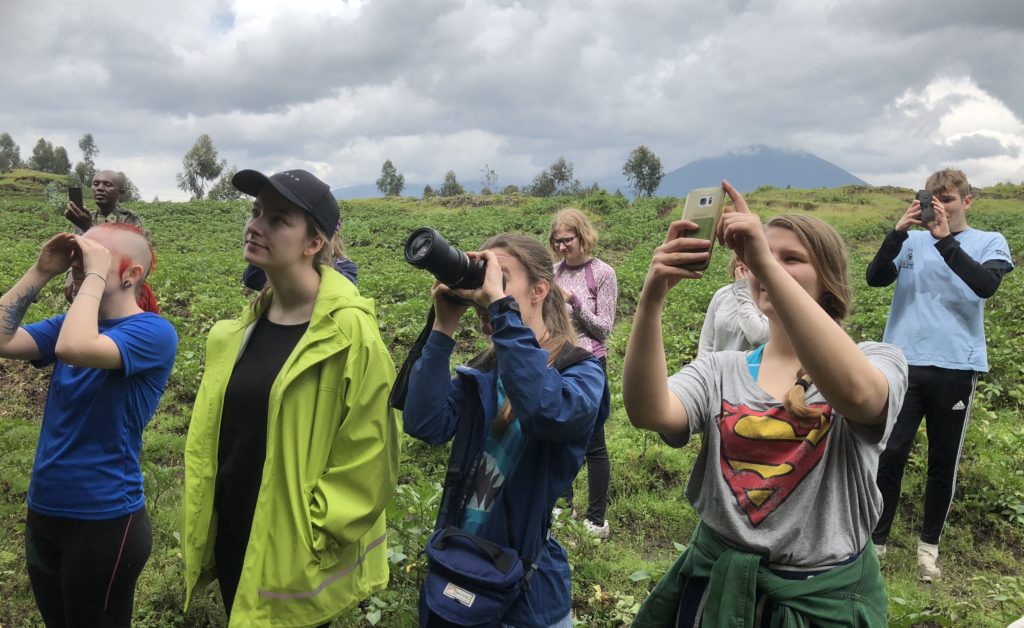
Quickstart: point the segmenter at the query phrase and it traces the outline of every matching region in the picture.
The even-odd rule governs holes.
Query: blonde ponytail
[[[821,413],[820,411],[810,407],[806,401],[806,393],[811,383],[811,379],[805,370],[801,367],[797,373],[795,385],[786,393],[784,400],[784,406],[788,413],[798,420],[806,422],[817,421]]]

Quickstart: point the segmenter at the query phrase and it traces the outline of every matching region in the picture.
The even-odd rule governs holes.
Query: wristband
[[[92,275],[96,276],[101,279],[104,283],[105,285],[107,282],[107,278],[102,275],[96,272],[91,271],[85,273],[85,277]]]

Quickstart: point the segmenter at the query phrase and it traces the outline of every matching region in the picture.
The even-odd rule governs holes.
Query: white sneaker
[[[938,546],[929,544],[919,541],[917,551],[917,563],[920,570],[920,577],[923,582],[931,582],[941,579],[942,575],[942,570],[938,563]]]
[[[606,540],[610,537],[610,528],[609,523],[606,519],[602,526],[598,526],[587,519],[584,519],[583,523],[587,531],[599,539]]]
[[[884,558],[887,552],[887,546],[883,544],[881,545],[875,545],[875,548],[878,559],[880,560]]]

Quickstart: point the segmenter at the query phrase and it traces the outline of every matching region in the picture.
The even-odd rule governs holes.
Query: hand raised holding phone
[[[742,194],[724,179],[722,183],[723,188],[733,202],[733,206],[724,211],[717,234],[720,242],[724,245],[733,250],[740,262],[755,276],[772,261],[772,254],[769,248],[760,217],[751,212]]]
[[[683,267],[695,271],[702,271],[708,268],[710,261],[710,255],[723,211],[725,195],[722,187],[709,187],[695,189],[689,192],[684,205],[682,219],[696,225],[685,233],[687,237],[710,241],[707,258],[698,262],[684,264]]]
[[[655,249],[645,280],[643,293],[661,300],[681,279],[700,279],[704,274],[700,271],[690,269],[694,266],[706,265],[710,254],[711,240],[691,237],[686,234],[698,231],[698,224],[689,220],[679,220],[671,223],[664,242]]]
[[[82,188],[78,187],[68,187],[69,201],[64,212],[64,216],[83,232],[88,230],[92,225],[92,219],[91,215],[84,207]]]

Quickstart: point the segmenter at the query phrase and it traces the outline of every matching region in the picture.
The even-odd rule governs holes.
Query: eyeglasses
[[[564,238],[552,238],[551,242],[555,247],[564,246],[569,246],[576,239],[576,235]]]

